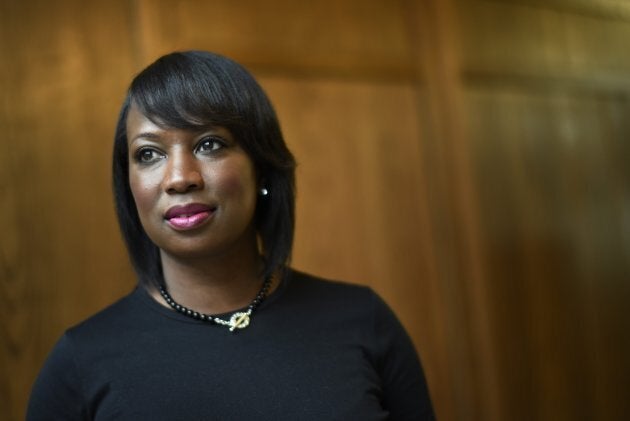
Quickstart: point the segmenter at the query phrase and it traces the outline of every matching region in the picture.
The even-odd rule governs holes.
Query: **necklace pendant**
[[[233,332],[236,329],[244,329],[249,325],[250,321],[249,312],[237,312],[232,315],[229,321],[229,326],[230,326],[229,330]]]

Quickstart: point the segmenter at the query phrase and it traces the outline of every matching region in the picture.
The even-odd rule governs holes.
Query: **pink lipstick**
[[[194,203],[189,205],[179,206],[175,206],[171,208],[166,212],[165,217],[171,227],[177,230],[188,230],[196,228],[209,219],[216,209],[206,205]]]

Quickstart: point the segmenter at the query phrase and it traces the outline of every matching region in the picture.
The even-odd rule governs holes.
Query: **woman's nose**
[[[196,158],[193,153],[181,152],[171,154],[168,158],[166,172],[164,180],[164,189],[170,194],[184,193],[195,190],[202,189],[204,185],[203,177],[199,166],[199,162]]]

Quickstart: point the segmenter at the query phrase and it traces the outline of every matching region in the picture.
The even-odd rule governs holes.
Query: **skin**
[[[259,290],[262,281],[258,275],[260,267],[256,234],[253,222],[257,199],[258,183],[253,162],[227,129],[222,127],[211,127],[196,131],[160,127],[141,113],[133,104],[127,117],[127,134],[129,150],[129,182],[143,228],[160,250],[166,286],[175,300],[188,307],[209,314],[225,313],[247,306]],[[211,208],[210,217],[191,229],[176,229],[165,216],[172,207],[192,203],[202,204]],[[154,298],[166,306],[157,291],[151,291]]]

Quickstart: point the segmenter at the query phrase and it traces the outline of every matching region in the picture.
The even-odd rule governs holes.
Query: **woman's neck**
[[[255,245],[246,250],[242,250],[238,253],[210,258],[184,258],[170,255],[165,252],[161,251],[163,273],[167,288],[170,294],[176,302],[187,307],[206,314],[218,314],[230,312],[248,306],[262,286],[263,280],[260,275],[262,266],[262,262]],[[167,305],[156,290],[152,294],[161,304]]]

